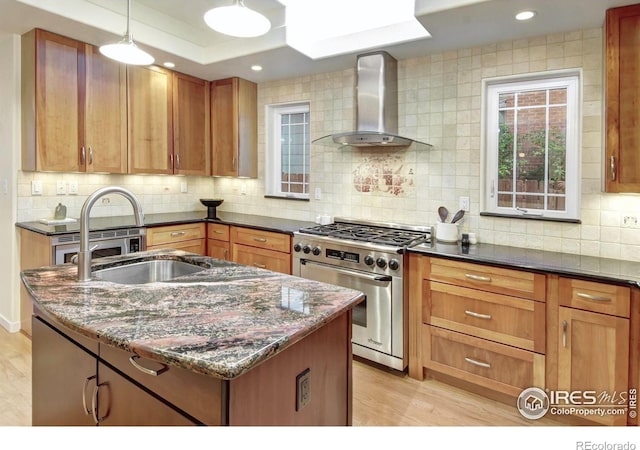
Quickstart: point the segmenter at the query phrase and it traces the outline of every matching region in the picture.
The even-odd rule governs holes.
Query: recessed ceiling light
[[[163,65],[168,68],[173,68],[175,67],[175,63],[167,61],[168,62],[164,62]]]
[[[523,21],[529,20],[533,18],[536,14],[536,12],[534,11],[522,11],[515,15],[516,20]]]
[[[251,70],[255,71],[259,71],[263,70],[263,67],[260,65],[252,65],[251,68]]]

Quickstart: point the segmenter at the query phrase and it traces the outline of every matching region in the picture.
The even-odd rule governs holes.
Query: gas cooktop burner
[[[299,230],[300,233],[343,239],[352,240],[384,245],[388,245],[402,247],[407,246],[417,241],[422,242],[430,237],[426,231],[399,229],[381,226],[359,224],[340,222],[312,227]]]

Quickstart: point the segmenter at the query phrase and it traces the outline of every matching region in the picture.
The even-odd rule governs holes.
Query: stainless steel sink
[[[181,261],[173,260],[151,260],[125,265],[98,270],[92,273],[97,278],[101,280],[122,284],[141,284],[166,281],[205,270],[205,268],[200,266]]]

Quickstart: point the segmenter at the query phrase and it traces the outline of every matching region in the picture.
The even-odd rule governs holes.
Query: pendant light
[[[154,58],[143,50],[137,47],[133,41],[133,37],[130,31],[130,22],[131,0],[127,0],[127,25],[126,32],[120,42],[113,44],[104,45],[99,48],[100,52],[107,57],[126,64],[135,65],[149,65],[154,62]]]
[[[209,27],[220,33],[236,37],[254,37],[262,35],[268,32],[271,27],[270,21],[263,15],[245,6],[243,0],[235,0],[234,5],[214,8],[206,12],[204,16],[204,20]]]

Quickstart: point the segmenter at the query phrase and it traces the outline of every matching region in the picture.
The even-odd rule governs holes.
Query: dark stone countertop
[[[155,250],[127,255],[102,258],[91,267],[95,270],[153,259],[176,259],[204,266],[206,270],[164,282],[134,285],[123,285],[95,279],[87,282],[77,282],[77,265],[67,264],[22,271],[21,277],[38,308],[65,326],[98,341],[166,364],[225,379],[233,379],[247,372],[257,365],[298,341],[350,309],[364,298],[361,292],[336,286],[175,250]]]
[[[299,229],[316,225],[314,222],[299,221],[263,216],[217,211],[218,220],[206,219],[206,211],[195,211],[193,212],[186,212],[151,214],[144,214],[144,226],[148,227],[200,222],[222,223],[231,225],[244,226],[257,229],[292,234]],[[80,221],[62,225],[48,225],[35,221],[16,223],[16,226],[31,231],[49,236],[72,233],[80,233]],[[90,230],[94,231],[99,230],[128,228],[135,227],[134,216],[100,217],[91,217],[90,222]]]
[[[432,256],[483,264],[563,275],[590,280],[640,287],[640,262],[627,261],[538,250],[479,243],[471,246],[465,252],[460,243],[454,244],[436,242],[432,244],[421,244],[409,249],[409,253],[416,253]]]

